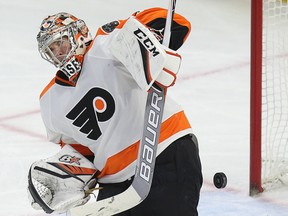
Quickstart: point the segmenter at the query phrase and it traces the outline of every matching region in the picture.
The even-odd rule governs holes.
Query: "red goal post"
[[[252,195],[288,184],[288,9],[287,0],[252,0],[251,9],[251,86],[250,109],[250,195]]]

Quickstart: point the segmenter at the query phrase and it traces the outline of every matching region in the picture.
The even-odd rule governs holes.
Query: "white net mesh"
[[[262,94],[262,180],[264,189],[269,190],[284,184],[288,184],[288,9],[287,0],[263,0],[263,41]]]

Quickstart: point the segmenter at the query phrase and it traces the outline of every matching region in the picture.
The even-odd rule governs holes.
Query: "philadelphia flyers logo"
[[[111,94],[107,91],[101,88],[96,87],[89,90],[84,96],[74,107],[66,116],[68,119],[73,120],[73,125],[80,128],[80,132],[87,134],[87,138],[94,140],[97,140],[102,134],[101,130],[99,126],[98,122],[104,122],[110,119],[113,115],[115,111],[115,103],[114,99]]]

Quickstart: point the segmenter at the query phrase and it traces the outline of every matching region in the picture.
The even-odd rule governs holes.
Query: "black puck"
[[[224,188],[226,187],[227,183],[227,179],[226,175],[222,172],[219,172],[215,174],[213,180],[215,187],[219,189]]]

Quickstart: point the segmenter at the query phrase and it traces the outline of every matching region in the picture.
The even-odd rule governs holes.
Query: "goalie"
[[[179,14],[175,14],[172,26],[171,38],[169,48],[162,45],[167,10],[160,8],[152,8],[132,14],[128,19],[111,22],[99,28],[93,40],[85,22],[68,13],[60,13],[49,16],[43,20],[37,38],[39,52],[44,59],[56,66],[58,70],[55,77],[44,89],[40,96],[41,115],[47,131],[49,141],[60,144],[62,148],[58,154],[47,159],[38,161],[32,164],[28,176],[28,192],[32,207],[43,210],[48,213],[62,213],[73,207],[85,204],[89,199],[89,189],[94,188],[97,182],[101,188],[96,199],[101,200],[118,194],[126,190],[133,180],[138,153],[138,148],[142,134],[146,100],[149,89],[152,85],[168,88],[174,85],[181,62],[181,56],[176,52],[182,45],[188,36],[191,28],[189,21]],[[124,216],[169,215],[198,215],[197,208],[202,180],[201,164],[199,157],[197,140],[182,108],[167,95],[161,128],[153,180],[149,195],[143,202],[131,209],[119,214]]]

